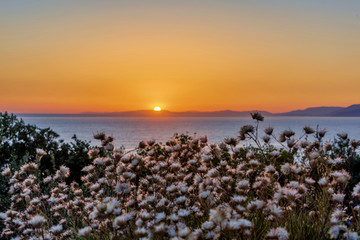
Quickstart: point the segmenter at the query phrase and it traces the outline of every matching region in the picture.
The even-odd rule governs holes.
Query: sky
[[[360,1],[356,0],[303,0],[299,1],[277,0],[238,1],[232,0],[183,0],[163,1],[147,0],[139,1],[129,0],[120,1],[70,0],[54,1],[13,0],[0,2],[0,110],[16,113],[58,113],[109,112],[151,109],[156,106],[172,111],[259,110],[279,112],[316,106],[346,106],[360,103]]]

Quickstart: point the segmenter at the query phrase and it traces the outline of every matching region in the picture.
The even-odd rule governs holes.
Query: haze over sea
[[[72,137],[75,133],[79,139],[91,141],[91,145],[99,145],[98,141],[93,139],[93,133],[97,131],[101,131],[111,135],[115,138],[114,142],[116,146],[124,145],[126,149],[133,149],[138,145],[139,141],[154,138],[156,141],[165,143],[168,140],[176,133],[187,133],[193,135],[195,132],[197,136],[207,135],[210,143],[220,143],[224,138],[238,136],[238,131],[242,125],[255,123],[250,117],[181,117],[177,118],[169,117],[158,117],[154,118],[138,117],[97,117],[39,116],[20,116],[27,123],[34,124],[41,128],[45,128],[49,127],[59,134],[61,139],[70,142]],[[347,132],[351,139],[360,139],[360,117],[266,117],[264,121],[260,125],[260,132],[263,133],[262,129],[269,125],[274,127],[274,132],[277,136],[279,132],[290,128],[296,132],[295,138],[299,138],[302,134],[302,130],[305,125],[309,125],[315,129],[319,126],[319,128],[325,128],[328,132],[325,139],[329,140],[335,138],[337,133]]]

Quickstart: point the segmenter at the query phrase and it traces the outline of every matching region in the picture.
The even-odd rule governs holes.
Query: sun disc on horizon
[[[153,110],[158,112],[161,111],[161,107],[157,106],[156,107],[155,106]]]

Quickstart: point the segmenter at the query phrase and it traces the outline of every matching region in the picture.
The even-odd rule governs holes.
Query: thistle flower
[[[286,231],[287,230],[281,227],[279,227],[275,229],[274,228],[269,231],[266,236],[268,238],[274,239],[285,240],[289,239],[289,233]]]
[[[326,186],[328,183],[327,179],[324,177],[322,178],[318,181],[318,184],[321,186]]]
[[[85,227],[81,229],[79,229],[78,234],[79,236],[87,238],[90,237],[91,231],[92,230],[91,227]]]
[[[42,216],[38,215],[36,215],[32,217],[31,220],[28,221],[28,223],[32,225],[32,226],[36,228],[40,228],[46,223],[46,219]]]
[[[286,163],[282,165],[281,168],[281,172],[285,175],[289,175],[291,172],[291,167],[289,163]]]
[[[344,200],[345,194],[341,194],[339,193],[337,194],[333,194],[332,196],[332,200],[336,202],[342,203]]]
[[[266,135],[272,135],[274,129],[272,128],[274,127],[269,126],[265,128],[264,131]]]
[[[352,196],[358,199],[360,199],[360,183],[358,183],[353,189]]]
[[[331,238],[333,239],[337,239],[340,233],[345,233],[347,231],[347,227],[344,225],[335,225],[330,228],[328,233],[329,233]]]
[[[59,235],[62,231],[63,230],[63,226],[60,224],[53,226],[48,230],[55,235]]]
[[[237,187],[241,189],[248,189],[249,187],[249,181],[247,180],[242,180],[237,182]]]
[[[325,129],[320,129],[317,131],[317,135],[321,138],[323,138],[327,132],[327,130]]]
[[[262,138],[265,143],[269,143],[270,141],[270,137],[267,135],[263,136]]]
[[[315,133],[315,130],[308,125],[306,125],[303,129],[306,134],[311,134]]]
[[[95,132],[93,135],[94,139],[101,140],[105,140],[106,136],[106,134],[102,132]]]
[[[260,114],[262,113],[256,112],[252,113],[250,113],[252,118],[253,119],[257,121],[263,121],[264,119],[264,117]]]
[[[224,142],[229,145],[234,147],[238,144],[238,140],[235,138],[226,138],[225,137]]]
[[[309,146],[310,145],[309,141],[305,140],[303,140],[300,142],[300,146],[303,148],[305,148]]]
[[[98,156],[98,155],[100,151],[98,148],[92,148],[94,149],[90,149],[87,154],[88,154],[89,158],[92,159]]]
[[[209,231],[213,229],[215,226],[215,224],[214,223],[210,221],[207,221],[203,223],[201,227],[202,227],[202,229]]]
[[[164,223],[162,222],[163,223],[159,223],[159,224],[154,226],[154,232],[156,233],[160,233],[165,232],[166,228]]]
[[[42,150],[44,149],[36,148],[36,154],[39,159],[41,159],[43,156],[47,154],[46,151]]]
[[[347,232],[343,234],[344,239],[349,240],[358,240],[359,238],[358,234],[357,232],[347,231]]]
[[[11,171],[9,167],[7,167],[0,173],[4,176],[7,177],[11,177]]]
[[[342,171],[336,171],[331,173],[330,176],[333,176],[336,180],[337,182],[345,184],[346,183],[350,180],[351,177],[349,173],[344,170],[340,170]]]
[[[63,165],[60,166],[60,171],[61,175],[65,176],[63,177],[68,177],[70,174],[70,169],[67,167]]]
[[[348,134],[346,133],[338,133],[337,136],[343,140],[346,140],[348,138]]]
[[[360,142],[357,140],[351,140],[350,145],[351,143],[352,148],[355,149],[360,145]]]
[[[245,125],[241,127],[239,132],[240,136],[246,137],[244,136],[251,133],[254,133],[255,128],[253,127],[255,126],[249,125]]]
[[[305,178],[305,183],[310,184],[308,185],[312,185],[316,182],[311,178]]]
[[[282,133],[277,137],[279,138],[277,138],[279,142],[285,142],[286,140],[286,138],[284,134]]]
[[[191,230],[186,226],[181,228],[178,230],[178,236],[182,238],[186,238],[191,232]]]

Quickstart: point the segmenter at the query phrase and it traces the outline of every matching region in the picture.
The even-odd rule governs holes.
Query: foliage
[[[58,140],[59,135],[49,128],[42,129],[33,125],[27,124],[21,119],[19,119],[14,115],[6,113],[0,113],[0,164],[1,168],[8,167],[13,171],[19,170],[22,165],[36,160],[36,149],[42,149],[47,152],[39,165],[40,176],[43,178],[50,174],[54,174],[56,169],[63,164],[72,168],[72,173],[67,181],[71,182],[74,180],[80,182],[82,168],[91,162],[87,154],[90,147],[89,143],[78,139],[74,135],[72,143],[65,143],[61,140]],[[9,207],[10,202],[8,194],[8,187],[6,179],[0,175],[0,212]]]

